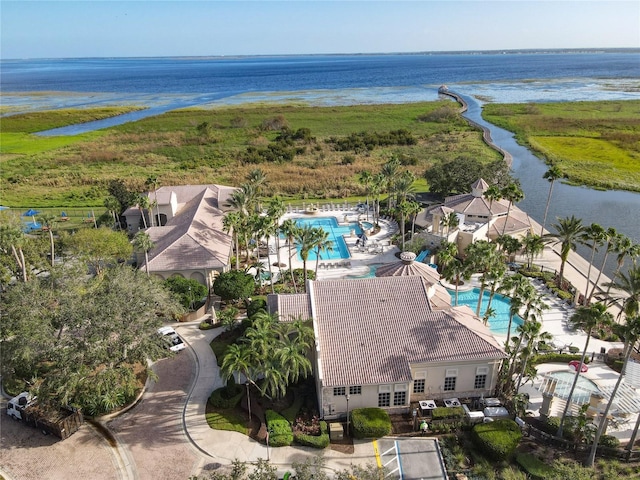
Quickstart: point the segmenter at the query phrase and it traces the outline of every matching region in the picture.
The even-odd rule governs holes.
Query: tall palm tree
[[[269,215],[265,216],[267,217],[262,217],[262,235],[264,236],[267,247],[267,255],[266,255],[268,267],[271,293],[275,295],[274,281],[272,269],[272,263],[269,258],[269,241],[272,236],[278,236],[277,230],[277,226]],[[279,259],[278,264],[279,266]]]
[[[417,215],[422,211],[422,207],[419,202],[413,201],[409,201],[408,204],[409,205],[408,212],[412,219],[411,232],[411,240],[413,240],[415,233],[415,223]]]
[[[157,223],[158,226],[160,226],[160,216],[158,203],[157,196],[157,190],[160,184],[157,176],[151,175],[145,180],[145,185],[153,191],[154,195],[154,205],[156,209],[155,221],[152,214],[152,227]]]
[[[486,311],[492,310],[492,302],[499,287],[503,279],[506,272],[506,264],[499,260],[492,263],[488,271],[484,275],[490,293],[486,310],[484,315],[487,315]]]
[[[521,361],[522,364],[521,369],[515,389],[516,394],[520,387],[526,372],[527,363],[537,343],[541,341],[548,341],[553,339],[553,336],[547,332],[542,331],[542,323],[536,320],[531,320],[518,327],[522,339],[520,343],[525,345],[524,356]]]
[[[623,315],[630,317],[636,316],[640,314],[640,266],[632,266],[627,273],[621,272],[616,273],[614,280],[606,285],[611,287],[615,292],[611,292],[608,296],[608,302],[621,304],[622,306],[619,316],[619,318]]]
[[[543,238],[553,244],[561,244],[560,254],[561,262],[558,278],[558,286],[561,287],[564,283],[564,271],[567,260],[571,250],[575,250],[580,237],[584,229],[581,220],[572,215],[570,218],[559,218],[557,223],[551,226],[557,231],[554,233],[545,234]]]
[[[607,418],[611,408],[615,400],[615,397],[622,381],[625,376],[628,363],[636,343],[640,337],[640,316],[636,308],[634,316],[627,316],[621,332],[624,339],[623,358],[623,364],[621,372],[611,393],[609,400],[601,417],[593,442],[590,453],[585,462],[586,467],[592,467],[594,463],[596,452],[600,438],[604,434],[607,422]]]
[[[241,217],[239,212],[228,212],[223,218],[223,231],[227,233],[232,232],[234,242],[235,250],[236,270],[240,270],[240,258],[239,237],[239,233],[241,222]]]
[[[513,318],[519,313],[522,306],[524,306],[528,298],[533,298],[537,293],[535,289],[531,284],[527,278],[520,274],[516,274],[511,276],[505,277],[499,288],[499,291],[511,297],[510,303],[508,329],[507,332],[507,346],[510,339]]]
[[[117,198],[111,195],[110,195],[105,198],[104,203],[105,207],[111,215],[113,219],[114,223],[114,228],[120,229],[120,223],[118,219],[119,214],[121,209],[121,205]]]
[[[275,235],[278,267],[280,269],[281,260],[280,249],[280,240],[279,227],[280,219],[286,210],[285,202],[278,196],[274,196],[269,200],[267,210],[267,216],[271,221],[273,225],[273,231]]]
[[[377,226],[379,224],[380,212],[380,196],[384,189],[385,185],[385,178],[382,173],[377,173],[379,174],[374,175],[371,186],[371,193],[374,198],[374,222]]]
[[[240,383],[240,379],[239,375],[241,374],[249,381],[251,381],[255,355],[251,347],[248,343],[233,343],[227,347],[220,370],[223,375],[228,378],[237,373],[236,383]]]
[[[395,156],[391,158],[382,166],[380,174],[382,175],[384,188],[388,194],[388,207],[390,211],[394,208],[395,190],[395,181],[398,175],[398,170],[400,166],[399,160]]]
[[[522,249],[522,243],[519,239],[514,237],[510,235],[501,235],[496,238],[496,242],[504,253],[507,261],[512,261],[516,253]]]
[[[457,228],[459,224],[459,219],[456,212],[450,212],[442,217],[441,222],[442,227],[446,227],[446,235],[447,239],[452,228]]]
[[[318,272],[319,260],[320,260],[322,251],[326,251],[328,253],[333,251],[333,242],[329,238],[329,233],[321,228],[315,228],[315,237],[314,241],[316,253],[315,275],[317,279]]]
[[[600,266],[599,272],[597,276],[590,294],[588,296],[587,300],[587,304],[590,302],[594,294],[599,283],[608,258],[609,254],[615,251],[617,239],[619,235],[616,230],[612,226],[606,230],[605,235],[606,246],[605,253],[603,260]]]
[[[227,201],[227,205],[232,208],[238,211],[245,216],[249,215],[250,198],[246,191],[242,188],[233,191],[230,195]]]
[[[522,244],[523,252],[527,259],[527,268],[531,269],[533,262],[534,258],[538,256],[543,253],[545,244],[543,238],[537,234],[528,233],[522,240]]]
[[[571,325],[574,329],[578,328],[586,332],[586,342],[581,356],[580,363],[576,371],[566,402],[560,421],[556,436],[562,437],[564,422],[570,406],[574,391],[578,381],[587,352],[592,330],[601,325],[612,322],[613,318],[611,314],[607,311],[607,306],[602,303],[597,303],[586,306],[579,307],[569,320]]]
[[[146,232],[140,231],[135,234],[133,241],[133,244],[135,248],[144,252],[145,258],[145,268],[147,276],[151,275],[150,274],[149,269],[149,263],[148,252],[155,246],[149,235]]]
[[[151,205],[148,196],[141,194],[136,195],[136,201],[137,205],[142,217],[144,227],[145,231],[148,227],[145,215],[145,211],[148,211]]]
[[[53,232],[53,228],[55,227],[57,218],[56,216],[50,213],[43,213],[38,218],[39,223],[44,227],[46,227],[49,237],[50,242],[50,246],[51,266],[55,266],[55,248]]]
[[[400,217],[401,241],[401,245],[403,253],[405,250],[406,240],[406,236],[405,232],[406,228],[406,219],[408,214],[410,210],[410,206],[408,202],[402,199],[396,206],[396,211],[399,213]]]
[[[466,250],[466,262],[469,266],[475,272],[481,273],[481,279],[479,295],[476,310],[476,316],[480,317],[480,311],[487,279],[488,277],[484,275],[491,270],[495,264],[502,261],[495,244],[484,240],[480,240],[471,244]]]
[[[503,227],[502,234],[503,235],[505,234],[507,226],[510,213],[513,203],[518,202],[524,199],[524,193],[521,188],[517,183],[511,183],[503,189],[501,193],[503,198],[509,201],[509,203],[504,225]]]
[[[453,262],[458,254],[458,248],[456,243],[445,241],[443,241],[440,245],[437,250],[437,263],[441,270],[445,270],[449,263]]]
[[[293,272],[292,261],[293,254],[292,253],[292,245],[295,243],[296,233],[299,228],[294,219],[285,219],[280,226],[280,230],[287,240],[288,250],[288,259],[289,271],[291,275],[292,281],[294,288],[294,292],[297,293],[297,288],[295,280],[295,276]]]
[[[640,256],[640,244],[634,244],[628,236],[622,234],[619,234],[615,241],[616,263],[617,261],[616,269],[614,273],[614,279],[618,272],[620,272],[627,256],[632,257],[634,265],[636,264],[635,257]],[[606,294],[608,295],[611,287],[609,284]]]
[[[502,190],[500,186],[496,184],[492,185],[483,192],[483,197],[489,201],[489,210],[492,211],[492,206],[493,202],[502,199]]]
[[[260,199],[267,181],[265,173],[259,168],[257,168],[250,171],[246,178],[248,183],[247,187],[250,186],[251,188],[246,188],[245,191],[250,192],[249,197],[251,198],[254,208],[256,212],[261,212],[262,210]]]
[[[306,292],[307,284],[307,262],[310,251],[316,246],[317,234],[316,236],[315,228],[309,225],[297,229],[295,233],[295,241],[300,247],[300,255],[303,262],[304,286]]]
[[[415,199],[415,192],[414,183],[416,179],[415,175],[411,171],[407,170],[403,172],[395,179],[394,184],[396,200],[395,204],[397,205],[405,201]]]
[[[459,286],[462,279],[467,280],[470,278],[470,274],[463,262],[455,258],[454,258],[444,267],[443,274],[444,278],[449,282],[455,285],[455,289],[454,306],[458,306],[458,298]]]
[[[367,205],[366,219],[368,222],[369,218],[369,197],[371,193],[371,189],[373,181],[373,176],[370,171],[366,170],[360,172],[358,179],[360,184],[364,186],[366,197],[366,207]]]
[[[306,344],[298,340],[299,337],[291,338],[287,336],[281,340],[275,353],[282,368],[283,373],[290,383],[295,383],[301,378],[306,378],[312,371],[312,365],[306,355]]]
[[[545,173],[543,176],[544,179],[548,180],[550,184],[542,223],[540,236],[544,236],[544,231],[546,224],[547,216],[551,200],[554,184],[555,180],[562,178],[562,173],[558,167],[552,164],[549,169]]]
[[[597,249],[597,248],[603,244],[606,236],[606,230],[598,224],[593,223],[584,229],[578,240],[583,245],[591,247],[591,253],[586,278],[586,285],[584,294],[583,305],[587,305],[588,299],[589,287],[591,282],[590,279],[590,274]],[[596,285],[594,285],[595,290]]]

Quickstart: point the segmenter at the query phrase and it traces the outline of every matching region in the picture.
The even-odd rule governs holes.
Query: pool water
[[[495,316],[490,318],[488,325],[492,332],[499,335],[507,335],[509,319],[510,299],[502,295],[496,293],[492,299],[491,306],[496,312]],[[468,306],[475,312],[480,292],[477,287],[472,290],[458,293],[458,306],[464,305]],[[483,294],[483,298],[480,313],[480,317],[482,317],[488,305],[490,294],[486,289]],[[512,321],[511,334],[513,336],[518,325],[522,325],[523,321],[519,316],[514,316]],[[452,306],[455,302],[455,290],[449,290],[451,296]]]
[[[339,225],[336,217],[324,217],[312,218],[303,217],[294,219],[298,227],[312,226],[310,227],[321,228],[327,232],[329,236],[328,240],[332,242],[332,250],[328,251],[323,249],[320,253],[320,260],[332,260],[347,259],[351,257],[343,235],[350,235],[353,230],[355,235],[359,235],[363,232],[356,222],[352,222],[347,225]],[[308,255],[308,261],[316,261],[316,252],[314,248]],[[298,259],[302,260],[300,256],[300,246],[297,247],[298,255]]]
[[[372,264],[368,266],[369,270],[367,273],[360,275],[351,275],[346,277],[346,278],[353,279],[357,279],[372,278],[376,276],[376,270],[381,266],[385,264]]]
[[[572,397],[572,403],[584,404],[589,402],[591,394],[599,391],[598,386],[592,381],[580,375]],[[549,377],[555,378],[561,381],[556,386],[554,393],[555,396],[566,400],[570,391],[575,376],[575,372],[565,371],[557,371],[546,374]]]

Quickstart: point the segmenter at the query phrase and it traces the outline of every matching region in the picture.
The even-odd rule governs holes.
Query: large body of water
[[[2,60],[0,64],[0,85],[3,107],[8,114],[43,109],[121,104],[149,106],[149,110],[81,126],[64,127],[53,134],[73,134],[135,120],[148,115],[188,106],[210,107],[255,102],[297,102],[318,105],[342,105],[372,103],[403,103],[438,99],[437,88],[444,83],[470,101],[469,117],[481,123],[481,102],[543,102],[640,99],[640,50],[631,52],[466,54],[352,55],[215,58],[149,58]],[[605,227],[613,227],[640,243],[640,194],[624,192],[604,192],[556,183],[548,222],[553,223],[557,217],[576,215],[587,223],[596,222]],[[513,172],[522,182],[525,198],[519,205],[535,219],[541,222],[549,184],[541,178],[547,167],[527,150],[516,144],[509,132],[490,126],[494,141],[514,155]]]

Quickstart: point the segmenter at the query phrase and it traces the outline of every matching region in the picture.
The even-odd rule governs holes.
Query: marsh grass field
[[[483,110],[483,117],[490,122],[515,133],[517,140],[530,148],[547,161],[557,165],[570,182],[605,189],[640,191],[640,101],[599,101],[591,102],[517,104],[487,104]]]
[[[245,105],[210,109],[192,108],[172,111],[161,115],[77,136],[41,137],[33,132],[84,122],[131,111],[138,107],[91,108],[44,111],[1,118],[0,171],[3,205],[20,208],[102,207],[108,182],[113,179],[122,179],[132,191],[145,191],[144,181],[150,176],[156,176],[161,185],[215,183],[239,186],[249,171],[259,167],[267,175],[270,193],[278,193],[288,200],[347,198],[365,194],[357,176],[364,170],[376,172],[393,154],[419,178],[415,188],[421,191],[429,190],[423,174],[433,165],[465,156],[487,163],[499,159],[500,155],[482,142],[481,132],[472,127],[459,115],[457,106],[448,100],[418,103],[329,107],[281,105]],[[607,188],[640,190],[640,100],[543,104],[489,104],[484,107],[487,120],[516,133],[520,142],[526,143],[550,161],[558,164],[571,181]],[[378,145],[358,144],[352,149],[340,150],[336,143],[363,132],[374,133],[384,136],[394,131],[406,132],[413,142]],[[305,135],[295,136],[300,129]]]

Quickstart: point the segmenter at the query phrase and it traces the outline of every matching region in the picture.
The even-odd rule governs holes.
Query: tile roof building
[[[437,310],[432,307],[429,295],[430,284],[421,276],[391,276],[376,278],[309,281],[307,294],[269,296],[270,311],[277,311],[282,321],[307,314],[313,321],[316,343],[313,358],[319,406],[322,416],[328,419],[346,415],[346,394],[350,397],[350,408],[381,407],[397,412],[408,412],[411,401],[489,395],[495,390],[499,365],[506,353],[486,327],[466,306]]]
[[[482,178],[472,184],[470,193],[446,197],[443,204],[426,209],[416,220],[416,224],[427,229],[433,245],[438,245],[443,239],[457,244],[459,252],[463,252],[468,245],[478,240],[494,240],[504,233],[516,237],[523,237],[532,230],[532,224],[527,214],[514,205],[509,206],[509,201],[505,199],[490,200],[484,195],[489,186]],[[457,228],[447,228],[442,225],[443,218],[450,213],[455,213],[460,221]]]
[[[166,186],[147,194],[152,202],[157,200],[157,206],[153,207],[154,226],[147,228],[146,232],[156,246],[148,253],[150,273],[165,279],[177,275],[196,280],[210,288],[217,273],[228,271],[232,248],[232,236],[223,231],[223,217],[228,208],[226,204],[230,195],[235,188],[217,185],[189,185],[185,186]],[[135,233],[139,228],[142,214],[137,206],[129,208],[124,214],[130,233]],[[137,259],[141,269],[146,269],[144,255],[138,252]],[[151,225],[150,217],[147,224]]]

